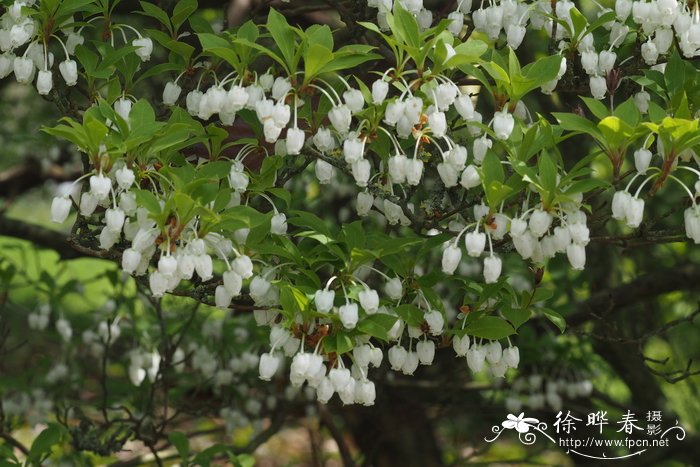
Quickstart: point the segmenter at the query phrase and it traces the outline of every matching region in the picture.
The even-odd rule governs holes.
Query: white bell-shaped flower
[[[127,248],[122,254],[122,260],[121,262],[122,268],[126,273],[131,274],[137,269],[141,260],[142,255],[138,250],[131,248]]]
[[[424,365],[428,365],[432,364],[435,356],[435,343],[431,340],[424,339],[426,340],[420,340],[416,345],[416,353],[418,357],[420,364]]]
[[[466,334],[461,337],[454,335],[452,342],[453,348],[457,356],[462,357],[466,355],[470,345],[470,337]]]
[[[514,119],[512,115],[508,111],[505,106],[501,111],[495,113],[493,121],[493,129],[497,137],[501,140],[507,140],[510,136],[514,128]]]
[[[322,159],[317,159],[315,166],[315,173],[320,185],[321,184],[329,184],[334,176],[335,170],[333,166]]]
[[[305,135],[304,131],[298,128],[289,128],[287,131],[286,143],[287,155],[298,155],[303,147],[305,139]]]
[[[58,196],[53,199],[51,207],[51,221],[58,223],[63,223],[69,215],[72,202],[68,196],[64,196],[58,197]]]
[[[277,212],[279,213],[274,214],[271,220],[271,228],[270,232],[274,235],[287,235],[287,225],[286,214]]]
[[[549,212],[539,209],[535,209],[532,213],[529,220],[529,227],[531,232],[538,238],[543,236],[549,229],[552,223],[553,217]]]
[[[601,76],[595,75],[590,77],[589,84],[591,91],[592,96],[596,99],[601,100],[604,98],[607,92],[607,86],[606,79]]]
[[[223,273],[223,285],[229,294],[233,297],[239,296],[242,288],[242,277],[236,272],[232,270],[229,270]]]
[[[359,315],[358,314],[358,305],[355,303],[347,303],[339,307],[338,312],[341,322],[346,329],[354,329],[357,323]]]
[[[389,89],[389,84],[382,79],[378,79],[373,82],[372,87],[372,97],[374,105],[381,105],[385,99],[388,93]]]
[[[335,292],[332,290],[323,289],[325,290],[317,290],[314,296],[314,300],[317,311],[321,313],[327,313],[333,308],[333,304],[335,296]]]
[[[481,179],[478,171],[474,165],[470,164],[464,170],[461,175],[460,180],[460,185],[467,189],[470,189],[481,185]]]
[[[133,171],[125,166],[115,171],[115,176],[116,180],[119,187],[124,190],[127,190],[131,187],[135,180],[135,175]]]
[[[408,352],[405,348],[398,345],[394,345],[389,349],[388,354],[388,359],[392,370],[396,371],[400,371],[403,367],[405,363],[407,356]]]
[[[384,290],[388,297],[393,300],[399,300],[403,295],[403,288],[401,280],[398,276],[390,279],[386,282]]]
[[[482,232],[473,231],[465,234],[465,245],[468,255],[474,257],[479,257],[483,252],[485,248],[486,242],[486,235]]]
[[[350,109],[345,105],[340,105],[332,108],[329,112],[328,117],[331,123],[338,133],[344,135],[348,133],[352,119],[352,115]]]
[[[241,255],[236,258],[231,264],[233,270],[240,275],[243,279],[247,279],[253,276],[253,265],[252,261],[249,256],[245,255]]]
[[[502,347],[499,341],[491,341],[483,347],[486,353],[486,359],[489,364],[494,364],[500,361],[502,357]]]
[[[411,375],[415,372],[418,367],[419,363],[419,359],[417,353],[409,350],[406,355],[406,358],[402,367],[401,370],[404,375]]]
[[[354,89],[349,89],[343,93],[343,99],[347,107],[351,112],[353,114],[361,111],[364,106],[364,97],[361,91],[353,88]]]
[[[59,70],[67,86],[73,86],[77,84],[78,74],[77,67],[77,63],[73,60],[67,59],[59,64]]]
[[[377,312],[379,305],[379,297],[377,291],[369,288],[366,288],[358,294],[360,304],[367,314],[373,314]]]
[[[652,158],[652,152],[645,148],[641,148],[634,151],[634,159],[635,167],[638,172],[644,173],[649,168],[650,162]]]
[[[626,225],[631,228],[637,228],[641,223],[643,218],[644,210],[644,200],[636,197],[630,197],[627,203],[626,208]]]
[[[423,169],[424,165],[422,160],[415,158],[411,159],[407,159],[405,163],[406,175],[406,180],[409,185],[415,186],[419,184],[423,174]]]
[[[174,105],[178,99],[180,95],[181,91],[181,87],[174,82],[168,82],[165,86],[162,97],[164,105]]]
[[[373,195],[367,192],[359,192],[357,196],[357,205],[356,203],[357,214],[360,216],[366,216],[369,212],[374,203],[374,199]]]
[[[398,155],[391,156],[388,160],[388,171],[392,181],[394,183],[400,184],[406,182],[406,165],[408,158],[403,154],[396,154]]]
[[[459,247],[452,243],[450,243],[443,252],[442,261],[442,270],[444,274],[452,275],[461,261],[462,253]]]
[[[502,264],[501,259],[496,256],[492,255],[484,258],[484,270],[483,270],[485,282],[487,283],[493,283],[497,282],[501,274]]]
[[[132,44],[137,48],[135,52],[141,59],[144,62],[149,60],[153,49],[153,43],[151,39],[146,37],[141,37],[134,40]]]

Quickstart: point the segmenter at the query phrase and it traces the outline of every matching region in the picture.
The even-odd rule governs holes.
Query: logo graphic
[[[685,430],[675,420],[675,425],[669,427],[664,430],[661,425],[661,411],[648,411],[646,429],[638,425],[634,413],[627,411],[617,423],[621,428],[615,431],[621,435],[614,439],[591,436],[576,438],[577,423],[584,420],[574,417],[568,410],[565,415],[561,410],[557,415],[553,427],[556,432],[551,435],[547,432],[548,424],[535,418],[526,417],[524,411],[518,415],[508,414],[505,420],[499,425],[494,425],[491,429],[493,436],[483,438],[488,444],[496,441],[504,432],[514,430],[518,433],[519,441],[524,445],[532,445],[536,443],[540,434],[550,442],[566,449],[567,454],[571,453],[591,459],[604,460],[622,459],[640,455],[651,448],[668,447],[671,440],[667,435],[671,433],[677,441],[682,441],[686,435]],[[598,427],[601,435],[603,426],[608,425],[607,412],[600,411],[588,414],[586,426]],[[596,451],[608,448],[623,448],[629,449],[630,453],[618,456],[611,456]]]

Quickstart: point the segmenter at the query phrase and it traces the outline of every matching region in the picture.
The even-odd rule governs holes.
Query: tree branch
[[[71,247],[66,235],[67,234],[15,219],[12,219],[0,214],[0,236],[6,236],[20,239],[31,242],[35,245],[44,248],[52,249],[58,253],[62,259],[74,259],[84,256]]]
[[[642,276],[624,285],[596,293],[586,300],[578,303],[574,312],[566,318],[568,326],[577,326],[593,318],[602,318],[612,311],[660,295],[674,291],[683,290],[695,290],[700,279],[700,265],[689,265],[680,268],[664,269]]]

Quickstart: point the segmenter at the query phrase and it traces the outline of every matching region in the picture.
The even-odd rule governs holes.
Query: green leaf
[[[60,425],[52,423],[38,435],[33,442],[30,448],[27,456],[27,460],[30,464],[39,465],[51,454],[52,447],[60,443],[61,437],[63,432]]]
[[[424,314],[421,309],[414,305],[405,304],[399,306],[394,309],[398,316],[408,324],[412,326],[419,326],[424,320]]]
[[[135,195],[138,205],[144,207],[152,214],[159,214],[161,211],[161,207],[158,198],[154,194],[147,190],[136,189],[132,191]]]
[[[187,466],[187,460],[189,456],[189,441],[185,434],[176,430],[175,432],[171,432],[168,436],[169,440],[176,449],[181,458],[184,462],[182,465],[185,467]]]
[[[529,310],[520,308],[507,308],[502,310],[502,313],[507,320],[511,323],[515,330],[516,330],[523,324],[529,320],[533,313]]]
[[[415,16],[402,7],[401,3],[396,3],[393,10],[394,28],[393,32],[399,36],[406,44],[412,47],[418,48],[421,46],[420,39],[420,34],[418,25]]]
[[[285,60],[289,70],[296,69],[294,59],[296,48],[296,36],[292,28],[287,22],[286,18],[274,9],[270,9],[266,26],[276,44]]]
[[[545,192],[552,195],[557,187],[557,167],[548,152],[543,152],[538,159],[539,180]]]
[[[595,124],[586,118],[570,113],[558,113],[556,112],[552,114],[557,120],[562,129],[574,132],[587,134],[595,138],[596,140],[601,141],[603,137],[601,132]]]
[[[173,31],[169,16],[165,11],[154,4],[150,2],[142,1],[140,3],[142,10],[135,13],[142,15],[151,17],[157,20],[172,34]]]
[[[175,6],[173,11],[172,22],[174,26],[176,32],[180,27],[197,9],[198,5],[197,0],[180,0]]]
[[[610,115],[609,109],[600,101],[596,99],[589,97],[582,96],[581,98],[585,104],[591,112],[597,119],[601,120]]]
[[[229,41],[222,37],[214,34],[204,33],[200,33],[198,36],[203,49],[207,53],[218,57],[229,63],[234,69],[238,69],[241,65],[240,59],[234,50],[232,45]]]
[[[334,237],[327,225],[321,218],[309,212],[304,211],[292,210],[288,219],[288,223],[297,226],[309,228],[328,237]]]
[[[566,322],[564,318],[557,312],[553,310],[547,308],[543,308],[539,310],[559,329],[561,333],[564,333],[566,326]]]
[[[395,324],[398,318],[397,316],[390,315],[382,313],[376,313],[360,320],[356,328],[361,332],[386,341],[388,340],[388,332]]]
[[[495,340],[502,339],[515,333],[515,330],[511,324],[500,318],[493,316],[484,316],[468,324],[465,328],[468,334],[486,339]]]
[[[339,355],[344,354],[350,351],[354,348],[354,343],[351,337],[346,332],[340,331],[328,336],[323,341],[323,345],[325,353],[335,353]]]
[[[315,44],[308,48],[304,57],[304,83],[309,83],[332,61],[334,57],[332,52],[324,46],[317,44]]]

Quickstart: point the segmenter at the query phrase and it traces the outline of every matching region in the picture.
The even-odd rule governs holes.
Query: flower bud
[[[586,258],[585,251],[585,247],[582,245],[573,243],[566,246],[566,251],[568,259],[571,265],[574,270],[583,270],[585,265]]]

